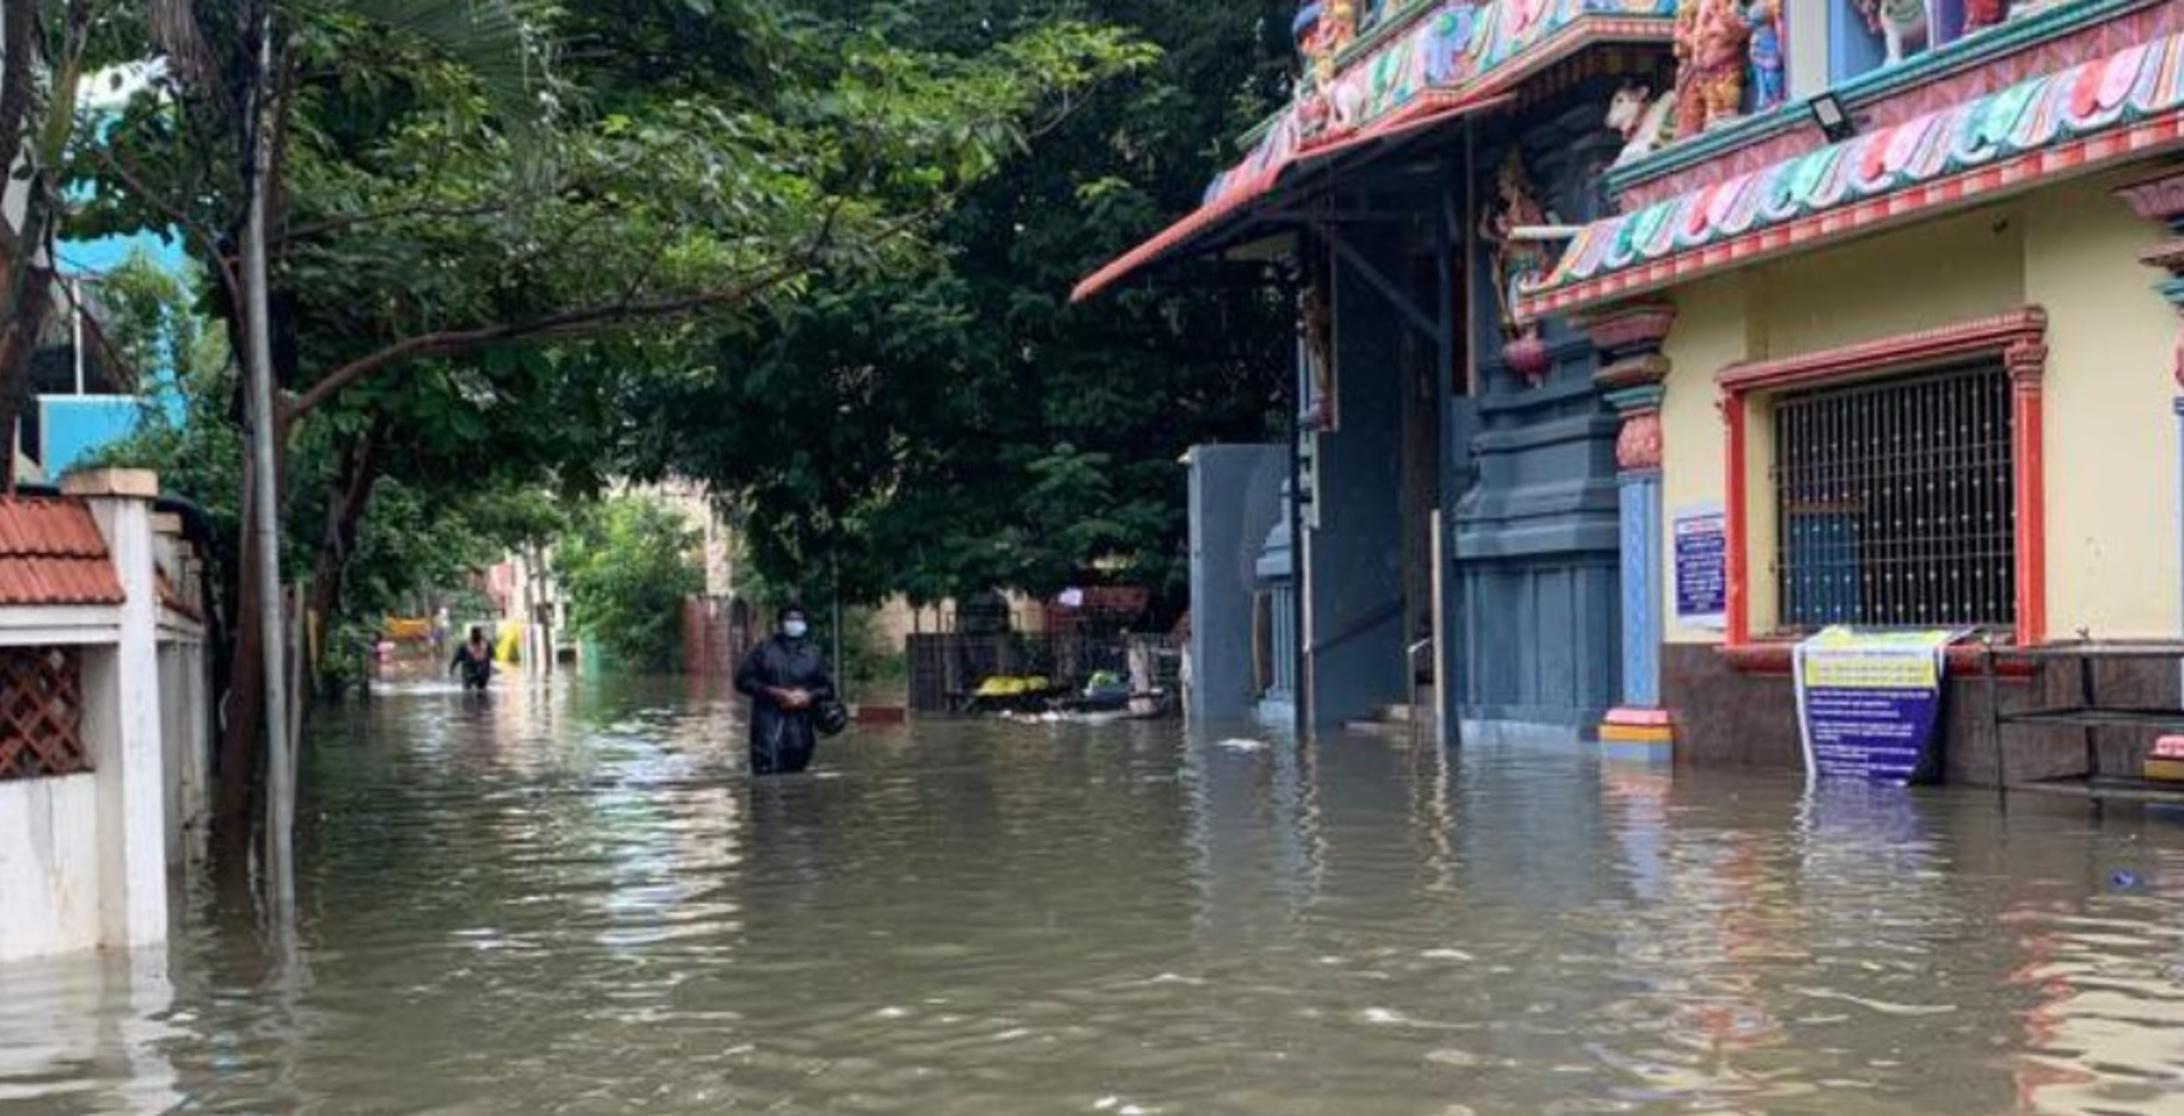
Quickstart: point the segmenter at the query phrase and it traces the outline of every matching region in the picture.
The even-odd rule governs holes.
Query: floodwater
[[[1178,726],[956,724],[855,731],[823,750],[819,775],[750,785],[727,703],[667,685],[502,692],[486,704],[435,691],[393,696],[337,714],[315,732],[306,778],[299,926],[282,936],[193,892],[168,953],[0,968],[0,1112],[521,1113],[1393,1113],[2184,1113],[2184,821],[1963,791],[1808,793],[1797,778],[1607,764],[1577,745],[1537,739],[1474,743],[1455,756],[1402,740],[1348,739],[1305,749],[1273,738],[1186,740]]]

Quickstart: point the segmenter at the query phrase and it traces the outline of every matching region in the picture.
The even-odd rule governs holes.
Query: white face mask
[[[784,634],[791,638],[798,639],[802,638],[807,634],[808,628],[807,623],[800,619],[793,619],[783,622],[782,629]]]

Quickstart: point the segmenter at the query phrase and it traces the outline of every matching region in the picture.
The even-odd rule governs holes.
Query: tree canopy
[[[776,306],[752,333],[719,336],[691,358],[687,372],[633,385],[630,469],[698,477],[745,503],[755,562],[774,580],[815,586],[835,578],[852,601],[900,591],[921,602],[1000,586],[1046,593],[1105,568],[1178,598],[1185,584],[1184,475],[1174,462],[1193,441],[1263,440],[1285,421],[1292,342],[1291,312],[1279,293],[1258,285],[1209,286],[1158,300],[1131,292],[1085,307],[1065,304],[1074,280],[1197,201],[1206,181],[1228,160],[1227,142],[1275,105],[1287,84],[1287,4],[1194,5],[1148,0],[1100,5],[1101,18],[1161,51],[1157,62],[1054,119],[1030,149],[967,191],[943,221],[932,254],[882,273],[823,270],[803,298]],[[957,57],[1077,12],[1075,4],[813,1],[810,18],[873,29],[924,50]]]
[[[763,581],[862,602],[900,591],[921,602],[993,587],[1045,592],[1088,577],[1111,576],[1182,594],[1184,473],[1173,462],[1191,442],[1266,438],[1285,422],[1292,340],[1285,295],[1258,282],[1215,284],[1162,300],[1129,291],[1086,307],[1065,304],[1073,280],[1195,202],[1228,144],[1284,94],[1290,55],[1284,3],[859,0],[154,0],[36,0],[35,34],[42,77],[1,107],[56,222],[0,243],[20,254],[38,238],[152,231],[183,241],[203,279],[178,293],[190,346],[185,415],[115,452],[159,469],[224,527],[222,604],[232,615],[256,594],[243,536],[242,305],[238,258],[249,199],[267,198],[278,471],[289,577],[305,577],[321,614],[361,616],[519,532],[495,501],[596,496],[612,480],[686,476],[732,503]],[[103,61],[158,59],[93,113],[62,87]],[[230,725],[253,723],[249,670],[238,669]],[[11,286],[10,323],[40,308]]]
[[[275,146],[274,308],[284,447],[308,455],[286,467],[295,531],[322,587],[339,584],[376,484],[388,479],[429,498],[512,481],[595,491],[608,471],[631,466],[629,401],[690,374],[699,356],[759,345],[824,285],[853,288],[941,267],[944,215],[1105,81],[1150,64],[1155,52],[1121,30],[1060,17],[1022,24],[967,51],[938,51],[891,39],[882,26],[793,7],[660,0],[554,6],[453,0],[292,0],[168,7],[149,29],[167,55],[165,75],[71,149],[66,176],[89,191],[71,221],[80,233],[170,228],[186,238],[211,279],[202,308],[240,336],[233,244],[250,187],[245,149],[260,139]],[[260,16],[270,19],[275,52],[263,89],[249,79]],[[107,14],[101,0],[52,0],[52,14]],[[239,107],[256,96],[268,106],[262,133]]]
[[[677,511],[638,495],[611,498],[582,517],[574,530],[564,536],[555,563],[572,605],[572,623],[625,663],[657,667],[679,662],[680,608],[683,599],[704,589],[704,577],[693,556],[700,538]]]

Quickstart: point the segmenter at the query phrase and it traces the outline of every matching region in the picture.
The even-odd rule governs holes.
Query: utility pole
[[[282,918],[294,908],[293,819],[295,795],[293,757],[289,744],[288,693],[280,567],[275,439],[280,435],[276,424],[270,336],[267,246],[268,180],[271,162],[266,126],[265,99],[272,80],[273,18],[270,10],[261,10],[258,68],[250,102],[248,120],[250,189],[244,257],[249,388],[255,487],[253,510],[259,592],[257,601],[264,663],[262,669],[267,754],[266,875],[270,907]]]

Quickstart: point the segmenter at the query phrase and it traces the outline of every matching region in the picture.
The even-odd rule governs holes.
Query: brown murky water
[[[1175,726],[934,725],[854,733],[823,752],[820,775],[751,787],[725,703],[666,686],[501,694],[488,706],[433,692],[386,698],[321,728],[308,774],[302,922],[290,947],[193,896],[169,955],[0,968],[0,1111],[15,1116],[103,1112],[518,1113],[1657,1113],[2184,1113],[2184,822],[2160,818],[1961,792],[1807,792],[1794,778],[1605,766],[1575,744],[1480,742],[1447,759],[1429,747],[1362,739],[1311,747],[1185,739]]]

